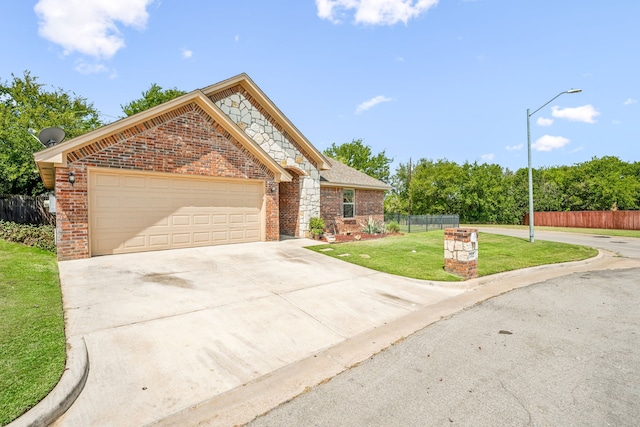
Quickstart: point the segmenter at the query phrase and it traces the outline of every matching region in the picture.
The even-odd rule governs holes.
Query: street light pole
[[[569,94],[578,93],[582,91],[581,89],[570,89],[570,90],[561,92],[543,105],[531,113],[530,114],[530,109],[527,109],[527,133],[528,155],[528,179],[529,213],[529,239],[532,244],[534,241],[534,213],[533,190],[532,169],[531,150],[530,127],[530,117],[560,96],[564,94]]]

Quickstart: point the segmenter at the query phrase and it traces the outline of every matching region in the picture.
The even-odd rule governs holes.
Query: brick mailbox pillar
[[[478,269],[477,265],[478,255],[478,230],[471,228],[447,228],[445,231],[444,250],[445,266],[445,271],[455,274],[464,278],[465,280],[478,277]]]

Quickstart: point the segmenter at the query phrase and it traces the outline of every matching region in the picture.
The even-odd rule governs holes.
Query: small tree
[[[37,79],[26,70],[23,77],[18,77],[12,74],[12,81],[0,82],[0,194],[36,195],[44,191],[32,154],[44,148],[29,132],[30,128],[39,131],[47,127],[59,127],[64,129],[67,139],[81,135],[102,125],[98,111],[86,99],[61,89],[47,90],[45,85],[38,83]]]
[[[372,154],[371,147],[364,145],[362,139],[355,139],[349,143],[345,143],[341,145],[332,144],[329,148],[325,149],[323,153],[327,156],[337,160],[368,175],[384,182],[388,182],[390,177],[390,163],[394,160],[386,157],[384,150],[376,155]]]
[[[165,90],[160,86],[155,83],[153,83],[148,90],[142,92],[142,97],[121,106],[122,111],[128,116],[135,114],[166,102],[185,94],[187,92],[174,88]]]

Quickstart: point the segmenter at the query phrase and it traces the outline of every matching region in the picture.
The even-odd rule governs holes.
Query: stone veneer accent
[[[194,104],[190,104],[142,123],[72,152],[67,156],[68,168],[56,168],[56,175],[58,260],[66,260],[89,257],[88,177],[87,172],[88,167],[97,167],[217,177],[259,179],[265,182],[266,240],[279,240],[279,230],[278,191],[272,192],[270,188],[275,187],[274,174],[207,114]],[[69,172],[74,172],[76,180],[73,186],[68,181]]]
[[[445,271],[458,275],[466,279],[476,278],[478,275],[478,230],[474,228],[445,228],[445,234],[444,247]]]
[[[384,210],[383,205],[385,190],[369,190],[355,189],[355,218],[343,218],[343,188],[339,187],[335,187],[321,186],[321,216],[325,221],[327,232],[341,234],[361,232],[363,226],[368,220],[370,216],[379,224],[384,223]],[[332,229],[335,224],[336,230]]]
[[[282,224],[281,232],[288,234],[293,231],[291,221],[295,222],[295,236],[301,237],[307,235],[309,218],[320,216],[320,175],[316,165],[310,162],[307,153],[290,138],[286,134],[280,125],[259,106],[239,85],[212,97],[212,101],[235,123],[267,153],[285,168],[299,169],[307,175],[299,175],[299,185],[297,209],[298,213],[288,212],[287,217],[290,220]],[[294,201],[289,200],[288,206],[290,210],[295,205]],[[281,186],[281,190],[287,189],[297,190],[291,186]]]

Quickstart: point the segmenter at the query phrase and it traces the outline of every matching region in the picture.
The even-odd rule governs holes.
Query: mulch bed
[[[338,243],[358,241],[378,239],[390,236],[399,235],[403,233],[392,233],[378,234],[356,233],[352,233],[348,235],[340,234],[335,235],[335,239],[336,239],[334,243]],[[322,238],[321,241],[326,242],[326,238]]]

